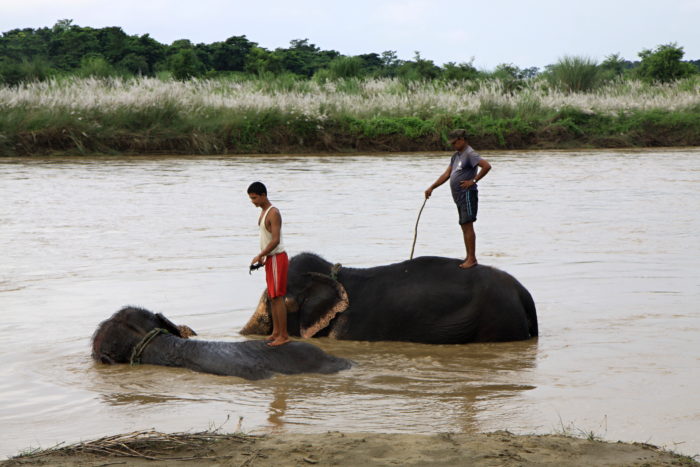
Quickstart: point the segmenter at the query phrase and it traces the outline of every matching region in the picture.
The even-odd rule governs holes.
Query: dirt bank
[[[186,434],[166,434],[150,431],[114,436],[34,453],[0,462],[2,466],[48,465],[55,466],[89,466],[104,465],[155,466],[163,465],[198,466],[230,465],[235,466],[302,466],[306,465],[375,466],[397,465],[408,466],[450,466],[461,465],[484,466],[659,466],[700,465],[691,458],[672,454],[650,445],[638,443],[607,442],[556,435],[515,435],[502,431],[479,435],[458,434],[419,435],[327,432],[323,434],[276,434],[265,436],[208,433]]]

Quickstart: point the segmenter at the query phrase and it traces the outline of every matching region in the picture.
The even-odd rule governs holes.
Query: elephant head
[[[344,287],[337,281],[325,274],[314,272],[307,272],[294,277],[290,276],[287,294],[284,299],[287,312],[288,331],[291,335],[306,338],[312,337],[327,327],[336,316],[346,310],[349,304],[348,296]],[[269,334],[272,330],[271,310],[266,290],[261,297],[255,312],[249,321],[240,332],[244,335],[254,334],[261,335]]]
[[[124,307],[99,325],[92,339],[92,356],[94,360],[104,363],[112,364],[129,362],[134,347],[142,341],[147,334],[155,329],[162,329],[175,336],[185,338],[197,334],[187,326],[177,326],[160,313],[154,313],[138,307]]]

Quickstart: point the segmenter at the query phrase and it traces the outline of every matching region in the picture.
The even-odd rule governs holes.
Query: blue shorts
[[[459,224],[461,225],[477,221],[476,220],[478,205],[478,190],[465,190],[460,192],[458,200],[456,201],[459,217]]]

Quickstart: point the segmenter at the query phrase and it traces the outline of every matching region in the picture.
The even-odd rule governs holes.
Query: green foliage
[[[399,69],[403,64],[404,62],[398,58],[396,51],[388,50],[381,53],[378,58],[378,65],[374,71],[374,76],[381,77],[397,77]]]
[[[600,64],[600,68],[603,72],[607,73],[612,77],[618,77],[622,75],[628,67],[627,62],[621,57],[619,53],[615,53],[607,56],[605,60]]]
[[[88,55],[82,59],[80,67],[76,72],[78,76],[83,77],[106,78],[118,76],[119,74],[115,68],[110,64],[103,57],[94,55]]]
[[[13,85],[17,85],[24,82],[41,81],[55,75],[55,70],[53,70],[45,59],[41,58],[30,60],[25,59],[19,62],[0,58],[0,84]]]
[[[246,72],[260,76],[267,74],[281,73],[283,70],[282,60],[280,56],[260,47],[252,47],[246,58],[244,69]]]
[[[546,75],[552,86],[567,92],[590,92],[599,84],[600,80],[599,69],[595,60],[585,57],[565,56],[554,65],[550,66],[547,75]]]
[[[185,80],[196,77],[202,76],[206,70],[204,65],[199,59],[193,49],[189,48],[181,48],[179,51],[169,57],[168,62],[168,66],[174,78],[178,80]]]
[[[366,75],[373,76],[378,76],[382,73],[383,63],[382,57],[376,53],[370,53],[368,54],[364,54],[356,56],[362,60],[362,73]]]
[[[449,62],[443,65],[442,78],[447,81],[462,81],[473,80],[479,78],[480,74],[477,69],[473,65],[473,60],[469,62],[464,62],[457,64],[454,62]]]
[[[227,39],[223,42],[218,42],[208,45],[203,45],[202,48],[207,58],[206,62],[209,67],[218,71],[244,71],[246,67],[246,61],[248,56],[253,48],[257,48],[257,44],[248,40],[245,35],[241,36],[233,36]]]
[[[700,89],[700,73],[695,73],[687,78],[680,80],[676,83],[677,88],[682,92],[697,92],[698,89]]]
[[[402,79],[410,81],[429,80],[437,78],[440,74],[440,68],[436,66],[432,60],[427,60],[422,58],[419,51],[415,51],[414,60],[404,62],[398,69],[398,74]]]
[[[14,62],[21,62],[25,60],[31,61],[37,58],[46,58],[49,54],[49,42],[51,38],[52,32],[47,28],[37,30],[27,28],[23,29],[17,29],[5,32],[0,38],[0,56],[9,61]]]
[[[24,81],[29,81],[24,74],[20,69],[19,63],[6,59],[0,59],[0,83],[3,84],[13,86],[18,84]]]
[[[387,84],[382,84],[385,95],[412,96],[419,89],[422,95],[399,112],[390,111],[386,118],[411,116],[424,119],[439,118],[441,110],[431,104],[431,94],[458,92],[464,94],[482,92],[472,102],[479,102],[481,115],[495,120],[539,118],[549,110],[541,108],[541,100],[522,97],[527,93],[551,93],[552,88],[574,94],[615,88],[617,92],[632,92],[642,97],[666,89],[656,85],[679,80],[676,88],[692,93],[698,86],[700,61],[683,62],[683,49],[674,43],[640,52],[641,62],[632,63],[615,54],[610,55],[599,65],[587,58],[565,57],[538,76],[538,68],[520,68],[512,64],[500,64],[492,71],[478,71],[472,61],[459,63],[449,62],[440,67],[417,52],[410,61],[401,60],[393,50],[347,57],[334,50],[323,50],[306,39],[292,40],[287,48],[268,50],[242,36],[232,36],[223,41],[206,44],[195,44],[185,38],[165,46],[147,35],[128,35],[119,27],[91,28],[77,25],[65,18],[51,27],[15,29],[0,34],[0,84],[13,85],[73,76],[104,78],[134,76],[156,76],[162,80],[201,78],[217,81],[253,82],[262,93],[283,93],[336,92],[367,99],[370,94],[369,79],[392,78]],[[581,138],[576,119],[562,118],[547,123],[548,130]],[[373,122],[379,132],[399,124],[402,137],[409,133],[404,123]],[[498,130],[498,144],[512,144],[508,131]],[[322,106],[332,113],[341,112],[335,104],[323,102]],[[364,116],[377,116],[375,109],[370,105]],[[484,127],[501,128],[493,123]],[[637,78],[647,83],[642,88]]]
[[[110,27],[98,29],[73,25],[71,20],[60,20],[51,28],[27,29],[19,29],[6,32],[0,38],[0,55],[11,62],[18,63],[40,61],[50,68],[67,72],[74,72],[82,67],[84,58],[91,56],[99,56],[112,66],[131,73],[150,74],[154,73],[156,64],[164,59],[165,46],[147,36],[128,36],[119,27]]]
[[[352,132],[366,137],[373,138],[389,135],[400,135],[412,138],[418,138],[424,136],[434,130],[434,126],[430,120],[426,120],[416,117],[374,117],[367,119],[360,119],[347,117],[346,121],[349,125]]]
[[[321,69],[315,72],[312,79],[317,83],[322,85],[330,81],[337,79],[329,69],[325,68],[326,69]]]
[[[101,54],[102,50],[99,39],[94,29],[72,25],[65,24],[55,29],[48,48],[49,55],[57,68],[65,70],[73,70],[80,67],[82,59],[86,56],[92,54]]]
[[[257,77],[290,74],[321,83],[332,80],[398,77],[407,87],[413,83],[439,80],[443,83],[469,82],[469,90],[477,89],[485,81],[497,78],[504,93],[511,94],[527,88],[538,73],[538,68],[520,68],[511,64],[501,64],[490,72],[476,70],[472,61],[459,63],[449,62],[440,67],[416,52],[413,59],[405,61],[398,58],[396,51],[390,50],[347,57],[334,50],[323,50],[306,39],[291,40],[288,48],[268,50],[242,36],[232,36],[224,41],[197,45],[184,38],[165,46],[147,35],[128,35],[119,27],[92,28],[75,25],[71,19],[61,19],[53,27],[15,29],[0,34],[0,83],[15,84],[59,75],[98,76],[130,75],[172,77],[183,80],[195,77],[220,77],[243,73]],[[593,60],[577,57],[565,57],[544,73],[551,87],[570,92],[590,92],[600,85],[636,77],[651,83],[665,83],[694,75],[700,71],[700,60],[683,62],[683,48],[673,43],[640,52],[641,62],[634,63],[624,60],[617,54],[610,55],[598,67]]]
[[[335,79],[355,78],[361,76],[363,73],[363,69],[364,61],[358,57],[345,57],[341,56],[334,59],[329,63],[328,69],[332,78]]]
[[[274,54],[278,56],[282,66],[286,71],[309,78],[318,70],[327,67],[331,60],[341,55],[335,51],[323,51],[315,45],[310,43],[308,39],[298,40],[290,40],[290,47],[286,49],[279,48],[275,50]]]
[[[527,72],[512,64],[503,64],[499,64],[492,75],[493,78],[500,80],[504,93],[511,93],[511,94],[524,88],[526,84],[525,80]]]
[[[659,45],[654,51],[646,49],[639,53],[641,60],[641,64],[636,70],[636,75],[647,82],[655,82],[666,83],[687,77],[698,72],[697,68],[693,65],[689,63],[680,61],[684,55],[683,48],[674,43]]]
[[[151,68],[146,58],[140,55],[133,53],[129,53],[123,58],[118,62],[118,67],[122,69],[131,74],[139,76],[145,76],[151,74]]]

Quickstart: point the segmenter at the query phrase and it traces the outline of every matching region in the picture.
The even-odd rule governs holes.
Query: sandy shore
[[[174,465],[183,466],[302,466],[307,465],[332,466],[455,466],[460,465],[483,466],[683,466],[700,465],[691,458],[674,454],[646,444],[598,441],[558,435],[515,435],[503,431],[479,435],[456,434],[422,435],[327,432],[323,434],[292,434],[286,433],[263,436],[253,436],[237,434],[197,433],[166,434],[155,432],[140,432],[103,438],[93,441],[31,453],[1,462],[1,466],[49,465],[54,466],[109,466],[113,465],[146,466]]]

